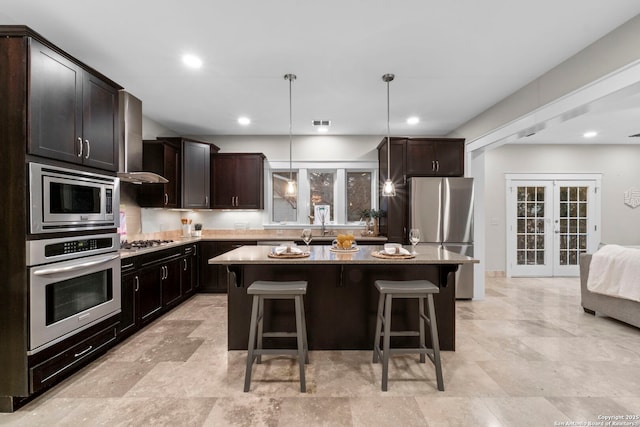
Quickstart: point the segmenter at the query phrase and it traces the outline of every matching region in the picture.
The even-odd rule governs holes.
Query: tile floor
[[[457,304],[457,352],[442,352],[446,392],[436,391],[433,365],[418,365],[416,356],[396,356],[391,362],[389,392],[380,392],[380,365],[371,365],[371,352],[360,351],[311,352],[307,373],[308,394],[300,394],[296,364],[283,356],[255,368],[250,393],[242,393],[245,353],[226,351],[226,296],[197,295],[14,414],[0,414],[0,425],[23,426],[131,425],[212,426],[307,426],[318,425],[357,426],[519,426],[595,425],[606,416],[640,416],[640,330],[606,318],[585,314],[580,307],[578,279],[515,279],[491,278],[487,280],[487,295],[483,301],[462,301]]]

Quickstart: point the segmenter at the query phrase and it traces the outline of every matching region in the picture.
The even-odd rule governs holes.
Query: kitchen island
[[[382,259],[374,257],[373,253],[381,250],[383,246],[361,246],[355,252],[334,252],[330,246],[310,246],[310,256],[302,258],[273,258],[268,256],[273,248],[268,246],[244,246],[208,260],[209,264],[226,265],[228,273],[228,350],[239,350],[247,348],[249,326],[251,311],[251,298],[245,291],[255,280],[291,281],[302,280],[308,281],[308,290],[304,298],[309,346],[310,350],[343,350],[372,349],[373,344],[378,293],[374,285],[374,280],[407,280],[426,279],[440,287],[440,293],[434,297],[441,350],[455,350],[455,272],[460,265],[479,261],[435,247],[421,247],[413,259]],[[286,301],[266,301],[265,306],[265,330],[293,330],[293,305]],[[393,330],[417,329],[417,302],[413,300],[396,300],[393,309]],[[414,345],[412,337],[394,337],[396,345]],[[269,347],[270,341],[265,338],[265,347]]]

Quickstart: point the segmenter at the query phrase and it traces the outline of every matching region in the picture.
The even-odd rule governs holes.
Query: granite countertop
[[[272,249],[268,246],[243,246],[208,260],[209,264],[231,265],[254,264],[382,264],[466,264],[479,263],[476,259],[448,251],[441,248],[428,246],[420,247],[415,257],[407,259],[400,258],[384,259],[376,258],[371,254],[375,251],[380,251],[384,246],[368,245],[359,246],[357,251],[351,252],[333,252],[330,246],[310,246],[310,256],[302,258],[272,258],[268,256]]]
[[[302,241],[300,234],[267,234],[260,232],[251,233],[251,232],[234,233],[222,232],[218,233],[214,232],[210,232],[201,237],[181,237],[174,240],[173,242],[147,248],[123,250],[122,248],[119,252],[122,259],[126,258],[186,245],[203,241],[245,241],[249,242],[258,241],[280,242],[293,241]],[[370,236],[365,237],[361,236],[356,236],[356,241],[376,243],[383,243],[387,241],[387,237],[379,236],[374,237]],[[313,236],[313,241],[331,243],[335,238],[335,236]]]

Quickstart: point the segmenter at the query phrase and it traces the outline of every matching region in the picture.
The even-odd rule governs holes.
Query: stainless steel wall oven
[[[117,177],[30,162],[29,165],[30,233],[34,234],[43,233],[77,231],[89,231],[93,230],[117,228],[119,224],[119,181]]]
[[[121,288],[119,246],[119,237],[117,233],[102,234],[63,238],[26,241],[29,284],[29,354],[33,354],[70,336],[121,311]]]

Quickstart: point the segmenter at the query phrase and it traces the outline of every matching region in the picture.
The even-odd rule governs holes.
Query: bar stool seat
[[[399,353],[408,354],[420,354],[420,363],[426,363],[425,354],[435,366],[438,390],[444,391],[444,385],[441,364],[436,318],[433,298],[433,294],[439,293],[439,287],[426,280],[397,281],[383,280],[376,280],[375,285],[380,293],[377,314],[373,358],[373,363],[377,363],[382,358],[382,391],[388,391],[388,367],[390,355]],[[392,302],[394,298],[418,298],[419,331],[391,331],[391,314]],[[391,336],[419,336],[419,348],[390,348],[390,340]],[[432,347],[426,348],[425,331],[425,325],[429,326],[431,335]],[[427,298],[427,312],[425,314],[424,299]],[[383,340],[383,348],[379,348],[381,336]]]
[[[292,354],[297,356],[300,372],[300,386],[301,392],[306,392],[306,386],[304,364],[308,362],[308,348],[303,299],[307,289],[307,281],[278,282],[274,281],[255,281],[247,289],[247,294],[253,295],[252,312],[250,323],[249,339],[244,388],[244,393],[250,390],[251,374],[254,360],[257,364],[261,364],[261,356],[265,354]],[[263,332],[264,308],[264,299],[294,299],[296,331],[292,332],[273,331]],[[263,337],[295,337],[297,341],[297,349],[264,349],[262,345]]]

